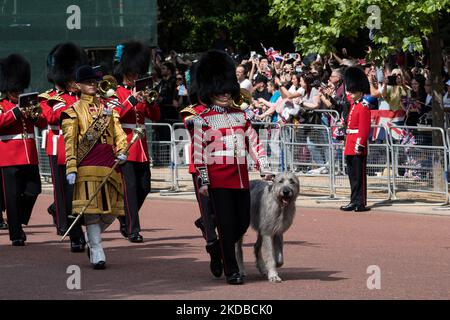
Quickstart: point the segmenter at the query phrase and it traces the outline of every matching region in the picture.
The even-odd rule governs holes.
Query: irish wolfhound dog
[[[276,268],[283,266],[283,234],[292,224],[295,213],[295,202],[299,193],[299,179],[292,173],[283,173],[276,176],[272,184],[265,181],[251,181],[250,185],[251,199],[251,226],[257,233],[257,240],[254,246],[254,251],[256,259],[256,264],[261,274],[267,275],[269,281],[274,282],[281,282],[281,278],[278,275]],[[241,274],[245,275],[242,250],[242,238],[236,245],[236,256]]]

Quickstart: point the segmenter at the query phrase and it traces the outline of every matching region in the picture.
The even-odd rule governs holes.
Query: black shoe
[[[25,241],[22,239],[15,239],[17,240],[12,240],[12,245],[15,246],[25,246]]]
[[[85,240],[82,238],[78,238],[80,239],[71,240],[71,252],[77,253],[84,252],[85,248]]]
[[[136,234],[131,234],[128,236],[128,240],[133,243],[142,243],[143,241],[143,237],[138,233],[134,233]]]
[[[196,220],[195,219],[194,225],[201,230],[204,235],[205,231],[205,228],[201,217],[199,218]]]
[[[364,206],[355,206],[355,207],[354,211],[357,212],[361,212],[370,211],[371,209],[372,208],[368,208]]]
[[[244,284],[244,280],[242,276],[238,273],[234,273],[233,275],[225,277],[228,284],[235,285],[239,285]]]
[[[56,219],[56,211],[54,206],[53,204],[48,207],[47,212],[48,212],[50,216],[51,215],[53,220],[53,224],[55,225],[57,224]]]
[[[68,229],[66,228],[57,228],[57,235],[62,236],[66,233]]]
[[[128,234],[126,230],[126,225],[122,225],[121,223],[120,228],[119,230],[122,236],[127,239],[128,238]]]
[[[340,210],[345,211],[354,211],[356,206],[355,204],[351,203],[349,203],[349,204],[345,206],[341,206],[340,209]]]
[[[216,239],[213,243],[206,245],[206,250],[209,254],[211,259],[210,264],[210,270],[213,275],[218,278],[221,277],[223,270],[222,260],[220,248],[218,239],[217,241]]]
[[[96,270],[101,270],[106,268],[106,264],[105,261],[100,261],[97,263],[91,265],[93,265],[93,269]]]
[[[7,230],[8,228],[8,224],[2,220],[0,222],[0,230]]]

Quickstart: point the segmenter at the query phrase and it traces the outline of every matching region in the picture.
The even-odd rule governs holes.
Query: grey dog
[[[267,275],[269,282],[282,282],[275,268],[283,266],[283,235],[289,228],[292,224],[295,214],[295,202],[299,193],[299,179],[292,173],[282,173],[275,176],[272,184],[266,181],[250,181],[251,203],[251,218],[250,223],[252,227],[257,233],[257,240],[254,246],[257,267],[261,274]],[[245,275],[242,250],[242,238],[236,245],[236,256],[241,275]]]

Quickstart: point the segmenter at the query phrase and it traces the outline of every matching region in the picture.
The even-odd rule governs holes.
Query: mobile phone
[[[250,57],[253,58],[256,56],[256,51],[251,51],[250,53]]]
[[[384,76],[383,69],[378,67],[377,66],[376,72],[376,76],[378,84],[379,83],[383,83],[384,81]]]
[[[30,93],[26,93],[19,95],[19,106],[20,108],[24,108],[33,105],[37,105],[38,103],[38,97],[39,93],[37,92],[34,92]]]
[[[152,88],[152,77],[150,76],[142,78],[136,80],[135,83],[136,92],[143,91],[148,88]]]
[[[386,83],[390,86],[394,86],[397,85],[397,81],[396,80],[397,76],[393,75],[395,76],[388,76],[388,83]]]
[[[297,55],[296,53],[289,53],[289,58],[292,59],[296,59]]]
[[[302,67],[299,66],[295,68],[295,72],[297,73],[301,73],[302,71]]]
[[[178,92],[178,96],[183,96],[185,93],[185,87],[184,85],[180,85],[179,91]]]

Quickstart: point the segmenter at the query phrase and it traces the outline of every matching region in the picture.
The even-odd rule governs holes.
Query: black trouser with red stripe
[[[21,165],[19,166],[10,166],[1,168],[2,176],[2,182],[6,212],[8,221],[10,240],[18,240],[23,239],[23,233],[22,224],[27,225],[30,219],[33,208],[38,196],[41,192],[41,182],[38,165]]]
[[[225,275],[229,276],[240,271],[236,260],[235,251],[235,244],[245,233],[249,227],[250,219],[250,191],[247,189],[211,189],[210,187],[209,192],[216,220],[217,227],[219,235],[219,240],[221,247]]]
[[[126,226],[126,231],[129,235],[141,232],[139,217],[138,213],[151,189],[151,176],[149,162],[136,162],[128,161],[121,166],[124,185],[124,205],[125,217],[119,217],[121,224]]]
[[[207,243],[212,243],[217,239],[215,218],[211,203],[210,197],[206,197],[198,193],[199,186],[198,175],[192,174],[193,182],[196,196],[200,211],[201,217],[203,224],[204,228],[202,231],[203,236]]]
[[[68,229],[68,224],[67,217],[71,212],[72,205],[72,201],[71,197],[67,197],[66,193],[67,189],[66,185],[68,185],[66,181],[66,165],[58,165],[57,160],[58,157],[55,155],[49,155],[49,159],[52,177],[53,190],[54,198],[54,202],[50,205],[49,210],[55,213],[55,217],[54,217],[58,230],[64,231]]]
[[[52,174],[52,180],[54,196],[54,202],[49,206],[54,208],[55,215],[55,219],[58,230],[64,231],[68,229],[75,219],[72,215],[71,217],[74,186],[67,183],[66,176],[66,165],[58,165],[57,160],[57,156],[49,156],[50,165]],[[69,233],[70,240],[78,240],[83,237],[84,237],[82,229],[82,221],[81,218]]]
[[[367,155],[346,155],[346,161],[347,169],[350,182],[351,190],[351,203],[352,203],[358,206],[366,206],[367,202],[367,180],[366,167]]]

